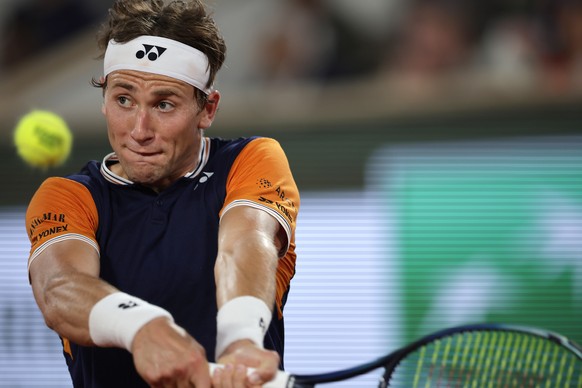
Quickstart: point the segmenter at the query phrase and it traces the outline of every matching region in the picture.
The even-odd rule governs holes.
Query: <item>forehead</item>
[[[194,96],[194,87],[185,82],[168,76],[140,71],[130,70],[119,70],[108,75],[107,80],[107,84],[108,88],[113,88],[120,87],[137,91],[154,91],[161,88],[170,89],[187,95]]]

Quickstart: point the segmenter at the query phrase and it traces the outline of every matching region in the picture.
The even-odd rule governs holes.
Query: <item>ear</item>
[[[219,91],[215,90],[208,95],[207,103],[205,105],[202,112],[201,111],[202,116],[199,123],[199,128],[206,129],[210,127],[217,113],[220,100],[221,96]]]

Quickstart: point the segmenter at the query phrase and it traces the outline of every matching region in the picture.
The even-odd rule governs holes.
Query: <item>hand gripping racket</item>
[[[289,374],[281,371],[274,380],[264,385],[265,388],[310,388],[320,384],[346,380],[383,367],[383,373],[379,380],[378,388],[393,387],[413,388],[448,387],[472,387],[476,388],[489,387],[546,387],[550,388],[567,387],[582,387],[582,348],[568,339],[556,333],[527,327],[498,324],[475,324],[451,328],[436,332],[380,358],[351,368],[322,374],[300,375]]]

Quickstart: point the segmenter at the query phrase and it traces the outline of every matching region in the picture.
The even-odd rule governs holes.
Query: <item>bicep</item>
[[[277,253],[286,242],[286,235],[283,229],[277,220],[268,213],[260,209],[248,206],[241,205],[232,208],[223,214],[220,222],[219,233],[219,249],[233,249],[232,245],[258,240],[265,245],[276,247]]]

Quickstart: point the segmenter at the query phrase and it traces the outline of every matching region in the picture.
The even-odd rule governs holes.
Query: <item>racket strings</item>
[[[459,333],[433,341],[417,349],[405,357],[394,370],[390,378],[389,387],[412,387],[416,388],[445,387],[479,388],[484,387],[506,388],[521,387],[582,387],[582,361],[566,349],[549,339],[518,332],[487,331],[485,332],[469,332]]]

